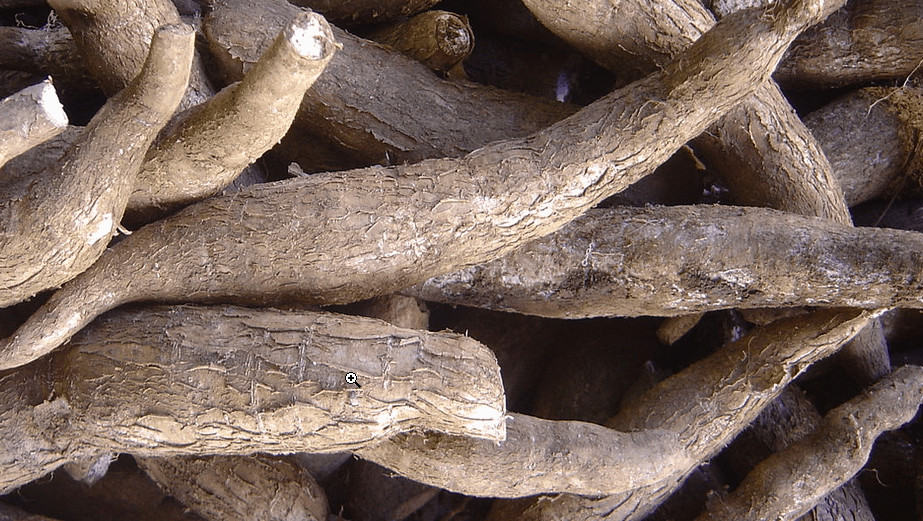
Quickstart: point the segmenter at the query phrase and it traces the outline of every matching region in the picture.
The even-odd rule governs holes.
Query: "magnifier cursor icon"
[[[357,383],[357,377],[356,373],[352,372],[347,372],[345,375],[345,379],[346,383],[351,384],[355,384],[357,388],[361,388],[361,385]]]

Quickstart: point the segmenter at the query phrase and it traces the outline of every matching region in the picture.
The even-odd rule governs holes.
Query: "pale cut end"
[[[314,13],[300,13],[286,29],[286,36],[296,52],[303,57],[316,60],[324,58],[329,53],[328,46],[332,41],[332,35],[326,22],[321,16]]]
[[[54,88],[50,77],[43,82],[39,100],[39,103],[49,122],[57,128],[62,128],[67,126],[68,122],[68,118]]]

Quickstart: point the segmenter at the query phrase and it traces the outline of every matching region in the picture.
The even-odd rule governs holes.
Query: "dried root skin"
[[[417,15],[408,20],[374,32],[370,35],[370,39],[389,46],[425,64],[435,71],[444,72],[458,64],[470,54],[474,46],[474,33],[466,17],[446,11],[432,10]]]
[[[656,429],[633,433],[621,433],[593,423],[573,421],[554,421],[514,413],[507,416],[507,438],[499,443],[452,436],[413,433],[392,437],[376,445],[354,451],[360,456],[416,481],[462,494],[487,497],[520,497],[543,493],[568,493],[594,495],[629,490],[672,474],[674,465],[692,465],[677,449],[679,440],[673,433]]]
[[[739,204],[766,206],[797,213],[827,217],[845,224],[849,222],[849,214],[831,167],[817,144],[774,83],[768,82],[695,141],[696,149],[725,181]],[[622,2],[616,9],[605,0],[580,0],[562,4],[545,0],[524,0],[534,15],[556,34],[604,66],[617,71],[629,66],[643,72],[662,68],[670,58],[688,47],[715,23],[713,16],[696,0]],[[839,0],[818,4],[809,23],[816,23],[845,2]]]
[[[319,12],[332,21],[350,24],[375,23],[386,22],[393,19],[413,15],[430,8],[441,0],[362,0],[346,2],[339,0],[295,0],[293,4],[313,9]]]
[[[677,434],[679,443],[675,453],[680,455],[672,466],[673,474],[635,489],[595,498],[567,494],[524,501],[512,506],[523,520],[542,520],[563,519],[576,520],[639,521],[680,487],[688,474],[726,445],[754,419],[796,377],[812,363],[833,353],[869,321],[870,315],[856,310],[824,310],[807,316],[781,320],[753,331],[735,342],[660,383],[628,405],[607,423],[610,427],[638,432],[656,429]],[[648,457],[654,462],[668,452]]]
[[[247,521],[255,519],[270,521],[327,521],[329,510],[324,491],[308,473],[297,465],[286,460],[264,456],[179,456],[170,458],[137,458],[138,464],[162,489],[208,521]]]
[[[67,90],[78,91],[87,91],[96,89],[96,83],[83,65],[84,60],[66,27],[60,25],[46,26],[38,30],[19,27],[0,27],[0,64],[0,68],[42,73],[53,77],[55,83]]]
[[[574,113],[574,106],[467,82],[441,80],[424,65],[391,49],[334,28],[334,35],[342,46],[323,74],[306,94],[296,121],[297,127],[310,133],[301,138],[300,147],[311,149],[314,141],[329,141],[363,164],[397,164],[430,158],[457,157],[494,141],[523,136],[542,129]],[[281,0],[218,0],[203,23],[211,51],[230,81],[237,81],[257,59],[276,33],[299,9]],[[261,24],[252,24],[254,16],[259,16]]]
[[[920,0],[872,0],[863,2],[851,3],[825,21],[797,38],[773,76],[788,88],[824,89],[892,80],[904,80],[918,65],[923,55],[920,50],[923,43],[923,20],[920,15],[923,4]]]
[[[610,421],[610,426],[626,431],[620,432],[589,423],[552,421],[514,414],[507,424],[507,439],[497,444],[449,436],[405,434],[355,452],[360,455],[411,479],[464,494],[497,497],[520,497],[543,493],[564,493],[597,496],[608,494],[628,494],[633,502],[649,507],[648,499],[661,493],[664,497],[696,466],[716,453],[753,420],[763,407],[772,401],[790,381],[813,362],[832,353],[867,323],[869,314],[853,310],[833,311],[815,312],[809,320],[801,319],[780,322],[755,331],[681,373],[659,384]],[[572,500],[535,503],[547,507],[550,503],[573,504],[575,518],[591,519],[600,512],[582,502],[588,499],[570,496]],[[806,326],[795,331],[789,326],[798,323]],[[596,505],[607,500],[592,500]]]
[[[905,366],[896,370],[869,389],[865,393],[828,413],[815,433],[766,459],[752,471],[736,490],[726,497],[713,502],[699,520],[795,520],[811,508],[824,496],[840,486],[859,471],[867,460],[874,441],[883,431],[895,429],[913,418],[923,399],[923,367]]]
[[[56,136],[66,128],[68,119],[59,101],[50,79],[43,82],[24,89],[13,95],[0,100],[0,167],[23,152]]]
[[[129,204],[132,213],[153,213],[164,208],[173,208],[215,194],[233,181],[241,171],[279,141],[289,128],[305,93],[324,70],[334,53],[336,45],[331,29],[324,18],[315,13],[301,12],[280,31],[273,44],[239,82],[224,89],[206,102],[178,116],[180,123],[171,123],[171,132],[157,143],[148,153]]]
[[[338,452],[370,445],[405,431],[430,430],[496,442],[505,438],[505,399],[497,361],[489,349],[469,338],[451,333],[432,333],[396,328],[378,320],[319,313],[299,313],[226,307],[204,308],[184,306],[114,312],[74,337],[70,348],[50,360],[52,371],[44,361],[2,375],[0,394],[6,397],[0,416],[0,489],[4,492],[40,477],[57,466],[108,451],[154,457],[209,454],[244,455],[256,453]],[[345,381],[346,372],[355,372],[359,386]]]
[[[459,159],[427,160],[416,164],[323,174],[254,186],[233,195],[208,199],[134,233],[37,311],[4,345],[0,367],[14,367],[54,349],[98,314],[121,303],[139,299],[199,301],[221,297],[255,301],[281,297],[306,298],[315,304],[340,304],[389,293],[463,266],[495,259],[531,240],[554,232],[608,196],[649,174],[685,143],[764,82],[791,38],[814,17],[815,5],[797,6],[773,17],[759,11],[727,17],[664,71],[618,90],[543,131],[526,138],[494,143]],[[276,215],[288,216],[281,228]]]
[[[161,26],[181,23],[179,13],[169,0],[50,0],[49,4],[70,31],[88,67],[100,86],[107,95],[113,95],[126,87],[139,73],[147,55],[155,29]],[[194,56],[187,90],[178,108],[184,109],[202,103],[214,92],[197,57]]]
[[[0,308],[25,300],[40,291],[60,285],[82,272],[101,255],[120,220],[145,153],[158,132],[175,110],[187,82],[193,49],[194,34],[191,27],[181,25],[160,27],[155,36],[147,62],[136,80],[106,103],[60,161],[32,178],[18,179],[2,188],[6,198],[0,204],[0,266]]]
[[[699,205],[665,207],[593,209],[553,234],[530,243],[500,259],[429,280],[402,292],[424,299],[557,318],[581,318],[597,316],[672,316],[728,308],[755,308],[811,305],[873,308],[895,306],[922,307],[923,273],[920,269],[923,235],[904,231],[848,227],[812,217],[804,217],[762,208]]]

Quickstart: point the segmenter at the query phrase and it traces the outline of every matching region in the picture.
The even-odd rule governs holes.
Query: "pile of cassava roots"
[[[117,0],[0,0],[0,521],[482,521],[811,521],[923,521],[923,226],[923,0]]]

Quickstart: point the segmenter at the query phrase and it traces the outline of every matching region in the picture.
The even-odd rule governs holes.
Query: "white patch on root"
[[[326,44],[328,38],[319,18],[315,17],[311,17],[304,23],[297,23],[293,25],[289,40],[298,54],[311,59],[320,59],[325,56]]]
[[[87,245],[92,245],[102,239],[111,235],[114,224],[111,212],[103,215],[102,219],[98,222],[89,235],[87,241]]]
[[[41,93],[41,97],[39,103],[50,123],[57,127],[65,127],[68,123],[68,118],[58,97],[54,87],[49,79],[44,82]]]

